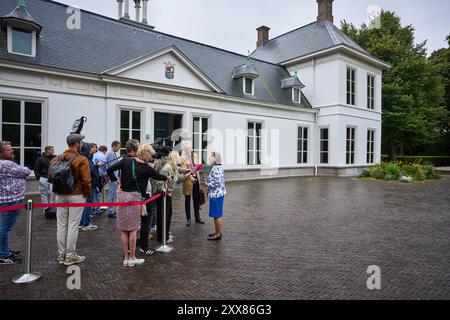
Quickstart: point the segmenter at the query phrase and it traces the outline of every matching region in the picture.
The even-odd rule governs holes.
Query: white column
[[[123,14],[123,0],[117,0],[118,6],[118,19],[122,18]]]
[[[140,8],[141,8],[140,4],[140,0],[134,0],[135,2],[135,9],[136,11],[135,16],[135,20],[136,22],[140,22]]]
[[[143,4],[143,10],[142,23],[144,24],[148,24],[147,15],[147,10],[148,0],[142,0]]]
[[[128,19],[130,19],[129,10],[129,0],[125,0],[125,5],[124,14],[123,18]]]

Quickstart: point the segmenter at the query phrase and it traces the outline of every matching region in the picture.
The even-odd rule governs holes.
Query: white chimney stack
[[[123,18],[128,19],[130,19],[129,10],[129,0],[125,0],[125,7],[124,14]]]
[[[123,0],[117,0],[118,6],[118,19],[122,18],[123,12]]]
[[[135,20],[136,22],[140,22],[140,10],[141,6],[140,4],[141,0],[134,0],[135,4]]]
[[[147,15],[147,10],[148,0],[142,0],[143,4],[142,22],[142,24],[148,24]]]

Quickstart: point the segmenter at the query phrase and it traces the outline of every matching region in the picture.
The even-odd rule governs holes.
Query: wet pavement
[[[105,216],[93,219],[99,230],[80,232],[77,253],[87,256],[87,261],[81,264],[81,290],[69,290],[66,283],[70,275],[66,273],[67,268],[56,263],[56,222],[43,219],[41,211],[35,211],[33,222],[33,271],[40,271],[44,276],[39,282],[26,286],[12,284],[11,279],[23,271],[23,265],[0,266],[0,299],[267,299],[450,299],[450,177],[446,175],[443,180],[417,184],[404,184],[380,181],[365,181],[354,178],[311,177],[227,183],[228,194],[225,201],[224,236],[222,242],[207,242],[206,237],[213,229],[212,219],[207,217],[208,205],[204,205],[200,215],[208,224],[186,227],[184,223],[184,198],[175,195],[173,226],[175,252],[150,256],[144,265],[131,268],[123,268],[118,233],[114,221]],[[12,249],[25,250],[25,215],[21,216],[12,237]],[[381,273],[381,289],[372,291],[367,288],[367,268],[372,265],[380,266]]]

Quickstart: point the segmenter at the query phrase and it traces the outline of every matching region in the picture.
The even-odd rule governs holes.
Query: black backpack
[[[70,194],[74,191],[75,187],[75,183],[71,168],[72,162],[79,155],[75,155],[69,159],[65,159],[58,155],[58,160],[52,165],[50,171],[51,179],[53,186],[53,193],[65,195]]]

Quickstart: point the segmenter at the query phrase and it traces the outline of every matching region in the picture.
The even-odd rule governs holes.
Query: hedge
[[[450,166],[450,156],[397,156],[397,161],[412,163],[423,163],[421,164],[428,163],[432,164],[436,167],[443,167]],[[382,155],[382,161],[385,162],[389,162],[389,156],[385,155]]]

